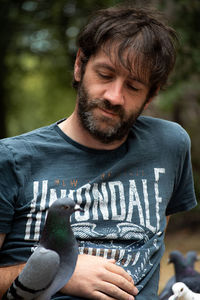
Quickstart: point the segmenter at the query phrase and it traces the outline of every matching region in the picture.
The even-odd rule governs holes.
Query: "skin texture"
[[[19,265],[12,266],[6,267],[1,267],[0,270],[0,299],[6,291],[10,286],[11,284],[14,280],[19,274],[23,268],[25,264],[21,264]],[[0,233],[0,250],[2,246],[6,235],[2,233]]]
[[[79,255],[77,265],[74,273],[70,280],[62,291],[64,293],[76,296],[82,296],[89,299],[109,300],[114,299],[126,300],[135,298],[132,296],[137,294],[137,290],[134,286],[134,283],[131,277],[120,267],[116,265],[114,260],[109,260],[101,257],[97,257],[88,255]]]
[[[10,286],[11,284],[14,280],[19,274],[23,268],[25,264],[21,264],[19,265],[12,266],[6,267],[1,267],[0,270],[0,299],[6,291]],[[0,233],[0,250],[2,246],[5,238],[6,234]]]

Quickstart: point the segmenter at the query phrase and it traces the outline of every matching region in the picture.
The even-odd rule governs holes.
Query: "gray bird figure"
[[[172,288],[173,292],[173,295],[169,297],[169,300],[200,300],[200,295],[199,293],[195,293],[190,290],[185,284],[181,282],[178,282],[174,284]]]
[[[189,266],[187,260],[182,260],[179,258],[180,252],[178,251],[174,251],[170,253],[169,259],[169,263],[173,263],[174,265],[175,274],[176,282],[180,282],[183,279],[187,277],[195,277],[200,275],[194,268],[194,266],[195,252],[191,253],[191,255],[189,255],[189,262],[190,262]],[[196,254],[196,260],[198,259]],[[193,258],[192,260],[192,256],[193,254]]]
[[[174,263],[175,271],[176,275],[171,277],[166,284],[159,296],[159,300],[168,300],[168,299],[172,294],[172,287],[175,282],[180,280],[182,278],[187,278],[192,273],[191,269],[194,270],[194,266],[195,262],[199,260],[199,256],[198,258],[196,251],[191,251],[187,252],[186,257],[186,258],[182,255],[180,251],[175,250],[170,253],[169,259],[169,263]]]
[[[68,282],[74,271],[78,254],[78,246],[70,225],[70,218],[71,214],[78,210],[83,211],[72,199],[66,197],[56,200],[49,209],[46,221],[43,229],[38,247],[30,257],[27,262],[24,268],[3,297],[2,300],[16,300],[20,299],[27,300],[33,299],[42,300],[48,300]]]
[[[188,288],[190,288],[193,292],[200,293],[200,273],[198,272],[193,268],[189,266],[186,267],[185,264],[180,264],[179,261],[174,260],[174,254],[172,255],[170,255],[170,261],[175,263],[174,264],[175,274],[176,282],[182,282],[186,284]]]

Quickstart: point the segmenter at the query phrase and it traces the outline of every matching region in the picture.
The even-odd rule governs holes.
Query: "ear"
[[[144,107],[144,110],[148,108],[149,105],[158,94],[160,90],[160,87],[158,87],[152,97],[149,98]]]
[[[79,82],[81,79],[81,68],[82,64],[81,60],[82,52],[80,48],[79,47],[77,54],[74,67],[74,79]]]

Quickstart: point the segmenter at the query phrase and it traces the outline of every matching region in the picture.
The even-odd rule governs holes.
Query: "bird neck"
[[[179,281],[179,276],[182,276],[186,271],[187,266],[182,262],[183,263],[174,263],[174,267],[176,276],[176,280]]]
[[[48,246],[51,245],[50,249],[54,249],[58,247],[63,247],[70,242],[72,234],[72,232],[71,228],[69,224],[69,219],[56,216],[49,216],[51,217],[47,217],[46,223],[43,231],[41,237],[40,242],[44,247],[47,242]]]

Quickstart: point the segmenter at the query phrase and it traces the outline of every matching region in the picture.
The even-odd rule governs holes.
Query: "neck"
[[[58,125],[63,132],[69,137],[73,140],[82,145],[90,148],[102,150],[113,150],[119,147],[119,146],[123,144],[127,137],[124,137],[124,139],[119,141],[118,140],[111,143],[105,144],[102,142],[96,139],[85,129],[83,127],[80,122],[77,114],[75,110],[70,117]]]

